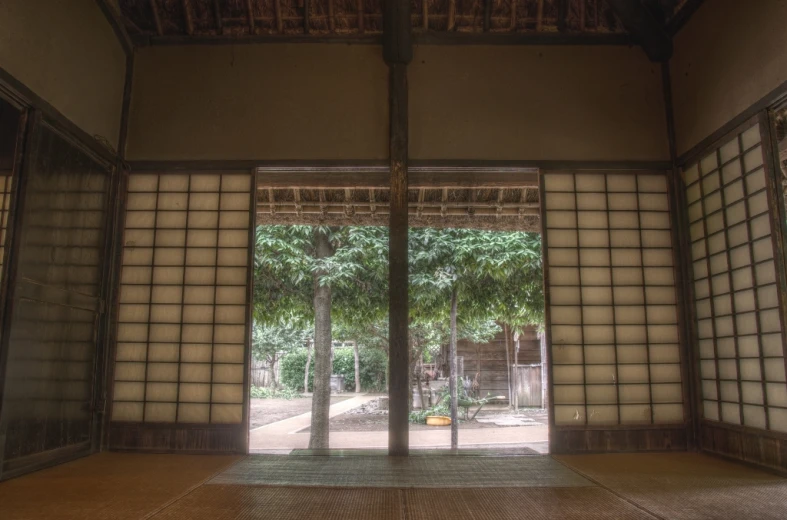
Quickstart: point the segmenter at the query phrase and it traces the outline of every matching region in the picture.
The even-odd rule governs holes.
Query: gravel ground
[[[276,422],[311,411],[312,401],[312,397],[306,397],[288,400],[284,399],[251,399],[251,429],[255,428],[268,424]],[[353,396],[331,396],[331,403],[334,404],[351,398]]]
[[[331,431],[346,432],[381,431],[388,431],[388,418],[387,411],[382,411],[377,409],[376,401],[373,401],[331,419],[330,424]],[[510,412],[504,407],[496,407],[491,410],[483,409],[476,418],[489,418],[497,416],[504,417],[510,417],[529,418],[541,424],[547,424],[548,422],[546,410],[533,409],[521,410],[517,413]],[[483,423],[475,421],[460,421],[460,430],[467,429],[477,429],[502,428],[507,427],[489,423]],[[408,428],[412,431],[419,430],[450,430],[450,426],[438,427],[421,424],[410,424]],[[310,432],[308,428],[300,432]]]

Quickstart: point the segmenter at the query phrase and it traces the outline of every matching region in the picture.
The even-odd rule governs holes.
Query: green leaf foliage
[[[274,352],[302,351],[305,365],[305,349],[300,348],[313,334],[314,311],[313,306],[314,284],[330,285],[332,290],[332,334],[335,339],[356,341],[363,349],[388,350],[388,229],[380,227],[335,227],[318,229],[328,232],[335,254],[319,260],[314,257],[314,228],[309,226],[258,226],[256,236],[254,291],[255,355],[266,357]],[[424,352],[436,353],[449,340],[450,295],[455,285],[458,291],[458,337],[478,342],[489,341],[499,330],[497,323],[507,325],[513,330],[521,330],[524,326],[543,323],[544,307],[541,247],[540,235],[534,233],[485,231],[481,230],[414,228],[409,233],[410,309],[410,332],[413,358]],[[302,387],[303,371],[291,381],[294,387]]]
[[[364,391],[373,392],[383,392],[386,386],[387,366],[387,357],[385,353],[379,350],[371,349],[359,349],[359,362],[361,386]],[[282,358],[281,365],[281,383],[286,387],[302,390],[307,354],[306,349],[301,348],[293,351]],[[355,378],[354,361],[354,353],[352,348],[335,348],[334,353],[334,360],[332,374],[345,375],[345,386],[348,391],[353,391]],[[309,384],[311,390],[313,386],[313,373],[314,365],[313,360],[310,366]]]

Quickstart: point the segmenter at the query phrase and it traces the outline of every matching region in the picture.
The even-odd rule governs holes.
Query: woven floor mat
[[[476,457],[419,457],[397,458],[373,456],[359,456],[345,457],[252,455],[213,478],[208,484],[287,486],[410,488],[529,487],[567,487],[590,486],[590,482],[547,456],[533,456],[498,458]]]
[[[486,520],[530,520],[553,519],[568,520],[653,519],[654,517],[601,488],[513,488],[499,489],[407,490],[406,496],[407,520],[452,520],[463,519]]]
[[[228,485],[207,485],[202,486],[153,517],[156,520],[174,519],[213,520],[246,519],[295,520],[402,520],[400,492],[392,489],[338,489],[316,488],[261,487]]]
[[[655,454],[623,454],[556,456],[554,457],[623,497],[664,518],[679,520],[709,519],[787,519],[787,479],[745,466],[705,455],[690,453],[659,453]]]
[[[169,455],[102,453],[0,483],[0,519],[5,520],[37,519],[58,520],[110,519],[117,520],[142,518],[158,510],[242,457],[234,456]]]
[[[432,449],[410,448],[409,457],[423,456],[482,457],[536,456],[541,456],[542,454],[530,448],[524,447],[516,448],[501,448],[487,449],[461,448],[457,450],[443,449]],[[388,449],[358,449],[336,450],[327,450],[293,449],[288,454],[291,456],[324,456],[339,457],[362,456],[375,456],[388,457]]]
[[[403,490],[378,489],[307,488],[213,485],[201,487],[152,518],[156,520],[189,519],[200,520],[205,519],[218,520],[268,518],[279,520],[451,520],[467,519],[488,520],[535,520],[548,519],[571,520],[601,520],[616,519],[649,520],[654,518],[601,488],[515,488]]]

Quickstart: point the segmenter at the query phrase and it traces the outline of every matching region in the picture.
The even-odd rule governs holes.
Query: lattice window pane
[[[240,424],[243,416],[244,364],[246,345],[246,319],[251,177],[246,175],[132,175],[130,179],[122,267],[113,411],[113,420],[143,422],[220,423]]]
[[[785,368],[781,325],[768,198],[759,126],[755,125],[735,136],[684,171],[691,224],[692,252],[695,280],[695,304],[701,364],[703,415],[707,419],[784,432],[787,425],[781,422],[782,412],[787,412],[787,389],[783,385]]]
[[[545,178],[545,226],[548,246],[550,322],[556,425],[676,424],[684,422],[672,241],[667,178],[662,175],[547,174]]]

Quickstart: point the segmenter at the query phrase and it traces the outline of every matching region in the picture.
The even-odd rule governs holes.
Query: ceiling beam
[[[615,12],[627,31],[631,34],[632,38],[642,46],[651,61],[658,62],[665,62],[671,58],[673,51],[673,46],[671,38],[666,29],[646,7],[640,0],[607,0],[607,3]]]
[[[298,187],[304,189],[376,189],[385,190],[390,189],[390,178],[388,172],[313,172],[275,171],[258,173],[258,182],[261,189],[273,188],[280,189]],[[410,169],[408,187],[416,189],[435,189],[439,188],[466,189],[472,188],[481,189],[524,187],[538,187],[538,172],[527,172],[421,171]]]

